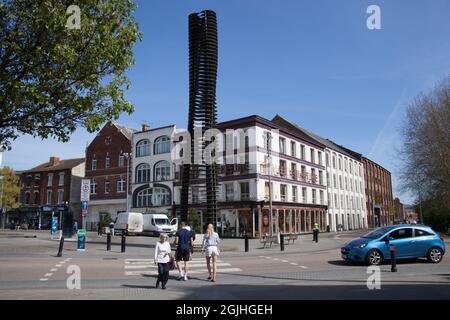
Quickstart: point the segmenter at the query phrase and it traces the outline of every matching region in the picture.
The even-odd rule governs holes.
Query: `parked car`
[[[442,238],[434,231],[430,227],[421,225],[408,225],[402,224],[397,225],[381,227],[360,238],[354,239],[344,245],[341,249],[341,254],[343,259],[349,262],[364,262],[369,265],[380,265],[386,260],[390,260],[390,246],[395,246],[397,259],[417,258],[426,257],[431,263],[439,263],[442,259],[445,253],[445,244]]]

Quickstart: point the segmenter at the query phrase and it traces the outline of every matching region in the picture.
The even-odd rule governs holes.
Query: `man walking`
[[[176,259],[179,271],[179,276],[177,280],[181,280],[188,281],[187,273],[188,275],[188,262],[190,258],[190,249],[193,245],[193,241],[192,232],[186,228],[187,224],[183,220],[181,223],[181,228],[177,232],[175,236],[175,243],[177,246],[176,255]],[[181,265],[180,261],[184,261],[184,269]]]
[[[313,241],[318,242],[319,232],[319,225],[318,223],[314,223],[313,230]]]
[[[73,235],[76,235],[78,231],[78,224],[76,220],[75,220],[73,224]]]

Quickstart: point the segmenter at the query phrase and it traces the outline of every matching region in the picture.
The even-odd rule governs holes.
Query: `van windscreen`
[[[169,220],[168,219],[160,218],[155,218],[154,220],[156,225],[165,225],[169,224]]]

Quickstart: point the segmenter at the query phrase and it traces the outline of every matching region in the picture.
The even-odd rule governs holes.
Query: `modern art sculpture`
[[[206,202],[206,211],[204,215],[202,228],[210,223],[216,226],[217,201],[216,197],[217,189],[217,166],[206,162],[202,157],[203,153],[209,142],[205,140],[204,133],[208,130],[216,127],[217,119],[216,94],[216,87],[218,55],[217,21],[215,12],[208,10],[197,13],[189,14],[189,78],[190,82],[189,93],[189,108],[188,129],[191,139],[191,159],[190,164],[183,164],[181,198],[181,219],[187,221],[189,208],[190,190],[194,189],[201,202]]]

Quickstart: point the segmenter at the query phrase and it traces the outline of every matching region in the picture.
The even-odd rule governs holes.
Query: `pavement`
[[[303,235],[293,244],[285,245],[285,251],[281,252],[279,244],[264,248],[258,239],[249,239],[249,252],[244,252],[244,239],[224,239],[221,244],[221,253],[218,263],[218,282],[212,283],[206,280],[208,274],[202,253],[194,253],[188,281],[176,281],[177,271],[172,271],[166,290],[156,289],[154,285],[156,278],[156,268],[153,262],[154,245],[158,238],[135,236],[127,237],[126,253],[120,253],[120,236],[113,237],[110,251],[106,251],[106,237],[98,237],[96,233],[88,233],[85,252],[77,251],[75,239],[65,241],[62,257],[56,257],[59,241],[50,239],[49,231],[15,231],[5,230],[0,232],[0,299],[66,299],[163,300],[192,299],[196,300],[289,299],[450,299],[450,262],[446,256],[440,264],[432,264],[423,259],[398,262],[398,272],[390,273],[390,265],[380,266],[381,288],[377,290],[368,290],[367,283],[370,274],[366,266],[347,264],[340,259],[340,247],[346,242],[366,232],[357,231],[320,234],[319,243],[312,242],[312,235]]]

